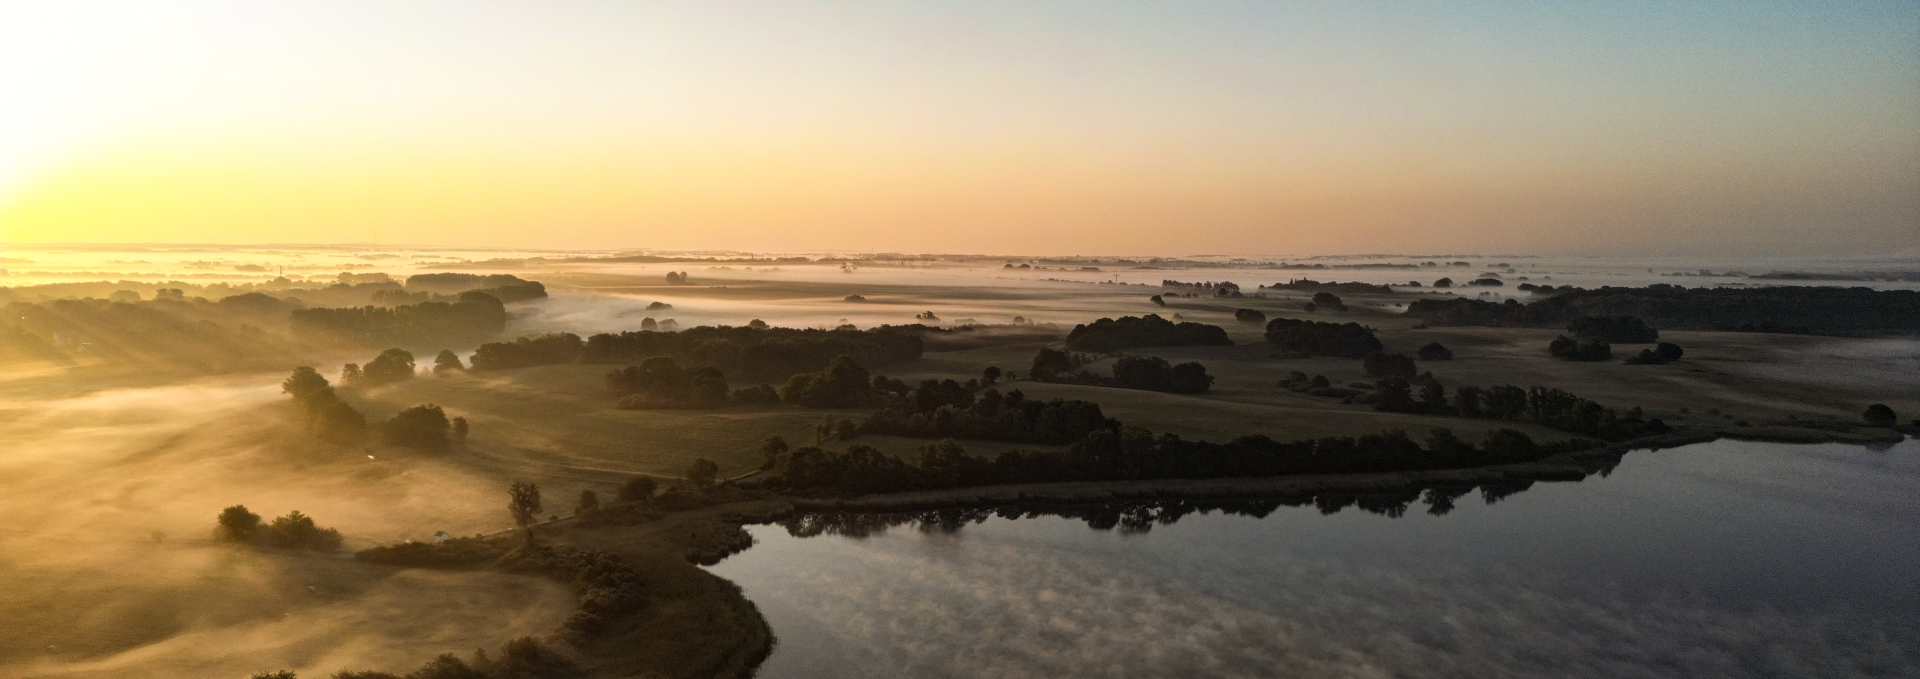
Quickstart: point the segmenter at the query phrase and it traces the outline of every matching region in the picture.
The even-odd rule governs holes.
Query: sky
[[[1483,250],[1546,254],[1920,255],[1920,2],[1808,2],[1072,1],[568,1],[92,2],[0,3],[0,243],[366,243],[559,248],[1095,254],[1317,254]]]

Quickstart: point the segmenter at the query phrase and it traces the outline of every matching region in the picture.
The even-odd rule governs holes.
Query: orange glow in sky
[[[1063,2],[892,3],[371,2],[269,3],[13,3],[0,10],[0,242],[359,242],[531,247],[1066,253],[1249,253],[1444,251],[1466,246],[1546,253],[1920,253],[1920,6],[1912,3],[1675,3]]]

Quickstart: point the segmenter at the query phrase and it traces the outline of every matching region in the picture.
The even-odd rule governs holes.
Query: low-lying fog
[[[502,494],[492,483],[444,466],[414,463],[401,466],[359,457],[349,464],[315,452],[286,422],[277,374],[202,379],[179,384],[53,396],[30,380],[6,380],[0,408],[0,514],[10,519],[0,533],[0,675],[15,677],[140,677],[237,676],[268,669],[306,669],[317,675],[352,668],[406,669],[439,652],[462,651],[550,630],[574,608],[564,586],[532,577],[394,570],[361,565],[342,555],[271,554],[212,541],[214,517],[223,507],[240,503],[269,518],[297,509],[345,532],[350,549],[408,538],[427,539],[435,529],[468,534],[505,528]]]

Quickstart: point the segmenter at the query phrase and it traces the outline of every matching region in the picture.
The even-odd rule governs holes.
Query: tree
[[[344,386],[358,386],[363,378],[363,373],[361,368],[358,364],[352,363],[347,363],[342,368],[340,379],[340,383]]]
[[[344,445],[356,444],[365,440],[368,426],[364,416],[345,402],[332,399],[317,412],[313,414],[312,427],[316,437],[329,442]]]
[[[1436,288],[1451,288],[1454,282],[1449,278],[1442,277],[1444,278],[1437,279],[1432,285]]]
[[[297,679],[297,675],[291,671],[282,670],[273,672],[261,672],[251,675],[250,679]]]
[[[687,480],[696,487],[703,488],[714,484],[720,469],[717,464],[704,458],[697,458],[691,463],[687,473]]]
[[[1304,311],[1308,313],[1315,313],[1318,309],[1318,305],[1313,302],[1308,302],[1303,305]]]
[[[398,348],[390,348],[382,353],[363,367],[362,376],[367,383],[377,385],[386,384],[414,378],[415,363],[414,356],[408,351]]]
[[[768,324],[762,320],[758,319],[753,319],[748,323],[748,327],[757,330],[765,330],[769,328]]]
[[[1548,346],[1550,355],[1563,360],[1580,361],[1605,361],[1611,359],[1611,348],[1608,343],[1596,341],[1585,342],[1579,341],[1565,335],[1559,335]]]
[[[1150,301],[1154,304],[1162,307],[1167,306],[1161,295],[1154,295],[1150,297]]]
[[[1437,342],[1431,342],[1426,345],[1420,347],[1417,353],[1418,360],[1429,361],[1439,361],[1452,360],[1454,356],[1450,349]]]
[[[989,366],[982,371],[982,384],[988,386],[994,385],[1003,374],[1001,369],[995,366]]]
[[[1341,298],[1331,292],[1316,292],[1312,298],[1312,302],[1319,307],[1338,312],[1342,312],[1348,310]]]
[[[251,541],[261,527],[262,521],[260,516],[251,512],[243,505],[234,505],[223,510],[218,517],[219,535],[221,539],[240,542]]]
[[[330,386],[327,380],[313,368],[308,366],[301,366],[296,368],[290,377],[283,381],[283,392],[289,394],[298,401],[307,402],[324,392],[330,391]]]
[[[1077,363],[1065,352],[1058,350],[1042,347],[1036,355],[1029,370],[1029,375],[1032,379],[1041,380],[1049,380],[1060,374],[1069,373],[1077,367]]]
[[[1253,324],[1264,324],[1267,320],[1264,313],[1254,309],[1240,308],[1235,311],[1235,319],[1239,322]]]
[[[1412,359],[1402,354],[1387,354],[1375,352],[1367,355],[1363,360],[1363,368],[1370,377],[1379,378],[1386,378],[1411,379],[1418,374],[1417,365]]]
[[[1684,355],[1683,349],[1675,344],[1663,342],[1658,344],[1654,352],[1655,356],[1665,362],[1670,362],[1678,360]]]
[[[450,424],[442,408],[433,404],[424,404],[400,411],[382,426],[382,432],[386,441],[393,444],[430,452],[438,452],[446,449]]]
[[[305,549],[320,551],[335,551],[341,546],[342,538],[337,530],[318,527],[312,518],[296,510],[284,516],[274,519],[269,528],[273,543],[277,547]]]
[[[781,437],[776,435],[768,437],[761,442],[760,449],[763,454],[764,460],[760,470],[771,470],[777,466],[782,456],[789,452],[789,444]]]
[[[443,349],[436,355],[433,370],[434,374],[441,374],[458,371],[464,371],[465,367],[458,355],[451,351]]]
[[[589,515],[598,511],[600,507],[597,495],[593,490],[582,490],[579,496],[575,512],[576,515]]]
[[[464,445],[468,437],[469,429],[468,421],[463,417],[453,417],[451,423],[450,438],[453,445]]]
[[[532,483],[516,481],[512,484],[509,491],[510,497],[509,510],[517,525],[524,529],[532,523],[542,509],[541,494],[538,486]]]
[[[844,407],[864,405],[871,396],[871,378],[868,372],[846,355],[834,357],[825,370],[815,373],[802,373],[793,375],[779,393],[785,401],[808,407]]]
[[[657,489],[658,481],[654,477],[645,475],[638,475],[627,480],[620,488],[617,495],[618,499],[625,502],[641,501],[651,498]]]
[[[1881,427],[1893,427],[1897,422],[1898,418],[1894,411],[1888,406],[1884,404],[1872,404],[1864,412],[1863,417],[1868,424]]]

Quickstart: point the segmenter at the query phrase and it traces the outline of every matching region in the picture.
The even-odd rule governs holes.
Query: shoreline
[[[1332,493],[1355,494],[1402,492],[1430,487],[1525,482],[1578,482],[1619,462],[1626,453],[1637,450],[1653,451],[1723,439],[1790,444],[1844,443],[1869,446],[1896,444],[1906,439],[1906,434],[1889,428],[1845,432],[1791,427],[1766,426],[1684,430],[1578,451],[1555,454],[1534,462],[1455,469],[1344,474],[1294,475],[1273,477],[1083,481],[1013,484],[829,498],[780,497],[798,512],[883,512],[1031,504],[1099,504],[1119,501],[1286,497]]]

